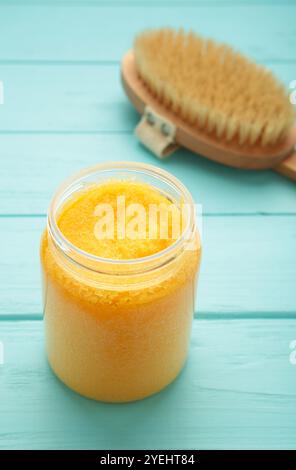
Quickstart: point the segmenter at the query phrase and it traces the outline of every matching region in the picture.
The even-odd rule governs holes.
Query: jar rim
[[[69,259],[85,268],[89,268],[85,263],[79,262],[70,255],[71,251],[78,255],[87,262],[104,264],[106,266],[117,266],[121,267],[128,266],[143,267],[148,263],[159,262],[156,267],[163,266],[163,258],[174,258],[174,254],[180,250],[182,251],[182,246],[186,240],[188,240],[195,229],[195,223],[194,202],[190,193],[182,182],[170,173],[156,166],[150,164],[126,161],[113,161],[115,162],[101,163],[83,169],[64,180],[58,187],[51,200],[47,213],[47,224],[48,230],[55,243]],[[107,258],[95,255],[79,248],[69,241],[64,235],[58,226],[56,219],[56,212],[63,197],[65,202],[67,197],[71,194],[70,190],[73,185],[96,173],[102,173],[111,171],[116,170],[129,171],[135,174],[140,173],[153,177],[157,180],[160,180],[179,192],[185,201],[189,206],[189,215],[185,228],[180,236],[170,245],[164,249],[150,255],[138,258],[124,259]],[[96,271],[94,268],[90,270]]]

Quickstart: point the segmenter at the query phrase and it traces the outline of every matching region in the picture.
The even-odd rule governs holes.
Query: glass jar
[[[110,402],[123,402],[141,399],[159,391],[175,379],[187,358],[194,309],[195,283],[200,260],[200,242],[196,226],[194,205],[190,193],[174,176],[154,166],[127,162],[117,162],[98,165],[82,171],[65,182],[54,195],[48,211],[47,226],[41,241],[41,260],[43,279],[43,289],[46,348],[49,362],[56,375],[67,385],[80,394],[95,399]],[[186,226],[179,237],[168,247],[152,255],[134,259],[112,259],[96,256],[79,249],[65,238],[57,223],[57,218],[64,204],[83,188],[91,184],[99,184],[111,179],[140,181],[148,184],[172,201],[182,200],[187,206]]]

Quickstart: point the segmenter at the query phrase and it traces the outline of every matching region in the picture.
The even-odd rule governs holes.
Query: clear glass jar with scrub
[[[55,194],[49,208],[46,228],[41,239],[41,260],[43,279],[44,318],[47,356],[51,367],[58,377],[73,390],[87,397],[108,402],[125,402],[141,399],[159,391],[175,379],[185,362],[188,352],[194,308],[196,281],[201,252],[199,235],[196,226],[194,205],[190,193],[174,176],[154,166],[127,162],[118,162],[98,165],[82,171],[65,182]],[[180,211],[182,206],[182,231],[172,236],[172,205]],[[166,238],[161,233],[159,207],[167,208],[167,220],[169,229]],[[153,223],[147,223],[147,212],[154,215]],[[140,218],[145,226],[141,233],[139,226]],[[139,218],[135,224],[135,212]],[[139,210],[143,207],[145,215]]]

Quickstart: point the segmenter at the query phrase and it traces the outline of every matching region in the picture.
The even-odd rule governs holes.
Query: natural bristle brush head
[[[134,53],[137,72],[149,91],[163,107],[169,110],[191,126],[200,130],[213,138],[228,142],[235,141],[238,145],[267,147],[277,145],[285,138],[295,119],[295,113],[284,87],[270,71],[246,58],[228,46],[203,38],[192,32],[175,31],[170,29],[161,29],[144,32],[136,37],[134,45]]]

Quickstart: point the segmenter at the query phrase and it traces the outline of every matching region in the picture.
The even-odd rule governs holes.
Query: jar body
[[[194,309],[195,286],[200,254],[199,248],[183,253],[177,262],[174,270],[166,279],[153,285],[145,286],[128,291],[110,291],[91,286],[85,281],[73,279],[52,252],[47,233],[44,233],[41,245],[41,260],[43,275],[43,288],[46,347],[49,363],[56,374],[64,383],[77,392],[90,398],[110,402],[125,402],[143,398],[159,391],[171,382],[178,375],[187,357]]]
[[[196,281],[201,251],[192,198],[185,187],[171,175],[153,166],[123,162],[113,162],[84,170],[67,181],[57,192],[52,201],[48,214],[47,227],[41,239],[41,263],[43,279],[43,292],[46,347],[49,362],[54,372],[64,383],[77,392],[87,397],[108,402],[125,402],[141,399],[159,391],[171,382],[179,373],[187,357],[193,316]],[[94,236],[93,219],[87,217],[80,209],[70,221],[75,223],[78,217],[81,221],[80,229],[83,233],[88,225],[87,236],[100,247],[104,247],[102,258],[91,251],[84,251],[65,237],[58,224],[60,214],[79,195],[84,197],[88,189],[111,179],[118,181],[124,180],[130,191],[134,194],[132,183],[136,177],[143,184],[144,200],[150,204],[154,190],[168,201],[175,201],[179,204],[178,214],[183,203],[187,204],[184,218],[185,228],[168,247],[155,252],[151,255],[134,256],[133,245],[130,252],[133,256],[117,259],[107,258],[105,245]],[[87,205],[89,217],[98,214],[92,203]],[[117,189],[123,187],[118,182]]]

